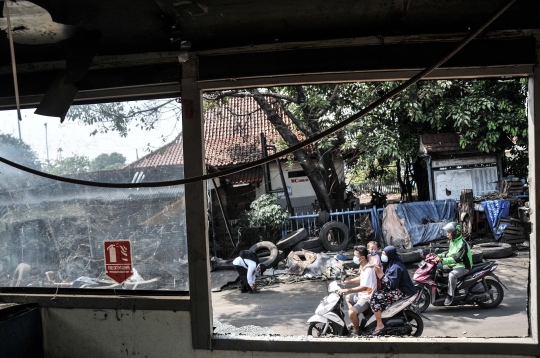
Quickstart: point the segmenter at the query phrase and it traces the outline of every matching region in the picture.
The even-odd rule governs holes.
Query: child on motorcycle
[[[368,242],[367,247],[369,254],[368,258],[369,264],[375,265],[381,268],[382,270],[382,265],[378,251],[379,251],[378,243],[375,241],[372,241]]]

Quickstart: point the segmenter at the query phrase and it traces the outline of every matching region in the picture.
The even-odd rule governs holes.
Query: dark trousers
[[[236,269],[240,277],[240,286],[241,292],[248,292],[252,291],[251,287],[248,282],[247,278],[247,274],[248,272],[247,268],[241,266],[235,265],[235,269]]]

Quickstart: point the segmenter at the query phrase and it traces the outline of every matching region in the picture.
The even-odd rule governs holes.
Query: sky
[[[154,150],[173,140],[181,132],[181,120],[168,119],[159,121],[154,130],[146,131],[133,127],[128,136],[123,139],[118,133],[114,132],[92,136],[90,134],[96,127],[77,123],[65,120],[61,125],[59,118],[41,116],[33,113],[34,109],[21,110],[22,120],[20,124],[22,140],[36,152],[43,163],[47,160],[47,147],[50,160],[57,160],[59,151],[57,149],[62,148],[61,154],[63,158],[74,155],[83,155],[92,159],[100,154],[116,152],[123,154],[127,159],[127,163],[137,160],[137,151],[139,158],[147,154],[149,146]],[[19,139],[17,111],[0,111],[0,133],[12,135]],[[162,136],[167,138],[164,143]]]

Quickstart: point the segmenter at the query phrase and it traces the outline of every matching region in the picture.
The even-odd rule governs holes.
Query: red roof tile
[[[268,120],[265,113],[258,105],[253,98],[247,98],[230,98],[226,104],[216,106],[207,110],[205,114],[205,138],[206,164],[216,167],[225,167],[249,162],[262,158],[261,150],[260,133],[264,132],[268,145],[274,145],[282,138]],[[174,141],[132,163],[128,167],[137,168],[161,166],[179,165],[183,163],[183,156],[182,135],[179,135]],[[291,120],[276,107],[277,112],[282,115],[287,125],[292,126]]]
[[[225,177],[225,178],[229,184],[235,185],[253,183],[262,182],[263,176],[262,167],[255,167],[236,173],[230,175]]]

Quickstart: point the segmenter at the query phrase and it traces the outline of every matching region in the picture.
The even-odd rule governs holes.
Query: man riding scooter
[[[349,311],[349,317],[353,326],[352,334],[359,335],[359,314],[364,312],[370,307],[369,304],[372,293],[377,290],[377,278],[373,269],[368,267],[368,249],[364,246],[355,246],[353,261],[359,265],[359,277],[344,281],[344,285],[355,284],[359,284],[355,288],[341,289],[337,292],[340,295],[350,293],[346,296],[346,300]]]
[[[451,305],[454,297],[454,291],[456,287],[458,278],[462,277],[469,272],[473,265],[471,249],[468,244],[463,238],[461,225],[455,222],[450,222],[443,227],[443,230],[446,230],[448,239],[450,240],[449,251],[445,253],[438,254],[438,259],[435,260],[447,266],[453,270],[449,273],[448,280],[448,295],[444,303],[445,306]]]

